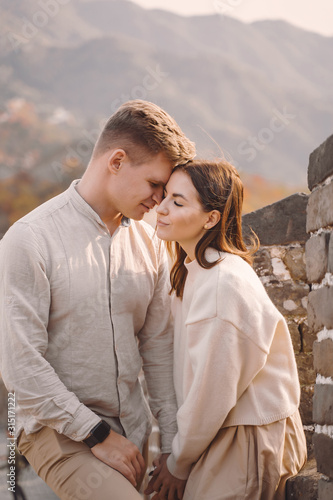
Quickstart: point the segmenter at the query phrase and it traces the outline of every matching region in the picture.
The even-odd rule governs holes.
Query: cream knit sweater
[[[179,410],[177,415],[178,431],[173,441],[171,454],[168,459],[168,467],[171,473],[182,480],[187,478],[193,465],[215,437],[220,428],[241,425],[265,425],[290,416],[298,409],[300,393],[297,369],[291,339],[285,320],[270,300],[261,282],[252,268],[241,257],[208,249],[205,255],[209,261],[216,261],[221,255],[222,261],[211,269],[203,269],[195,260],[186,265],[188,272],[184,292],[183,300],[173,297],[172,309],[175,322],[174,353],[174,380]]]

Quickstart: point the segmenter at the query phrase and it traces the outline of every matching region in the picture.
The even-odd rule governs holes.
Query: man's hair
[[[160,107],[153,103],[141,100],[133,100],[122,104],[118,110],[110,117],[99,137],[96,143],[93,153],[93,157],[99,157],[114,147],[123,149],[133,163],[138,164],[162,152],[173,165],[183,164],[194,158],[195,154],[195,144],[186,137],[174,119]]]

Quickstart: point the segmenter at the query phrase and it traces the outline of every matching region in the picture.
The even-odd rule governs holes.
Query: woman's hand
[[[168,470],[166,462],[169,454],[163,454],[154,461],[155,470],[153,471],[153,475],[145,491],[146,496],[155,492],[156,493],[151,500],[182,500],[186,483],[186,480],[181,480],[172,475]]]

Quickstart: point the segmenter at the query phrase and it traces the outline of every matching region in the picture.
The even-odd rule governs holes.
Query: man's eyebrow
[[[161,180],[151,178],[147,180],[150,182],[150,183],[158,185],[163,187],[164,188],[165,188],[166,182]]]

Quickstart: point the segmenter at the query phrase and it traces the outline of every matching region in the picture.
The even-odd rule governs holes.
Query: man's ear
[[[112,152],[108,157],[107,162],[107,166],[109,171],[114,174],[118,174],[122,167],[125,159],[126,157],[126,152],[122,149],[116,149],[112,151]]]
[[[216,225],[219,221],[221,217],[221,215],[219,211],[217,210],[212,210],[208,215],[208,217],[205,224],[205,229],[210,229]]]

